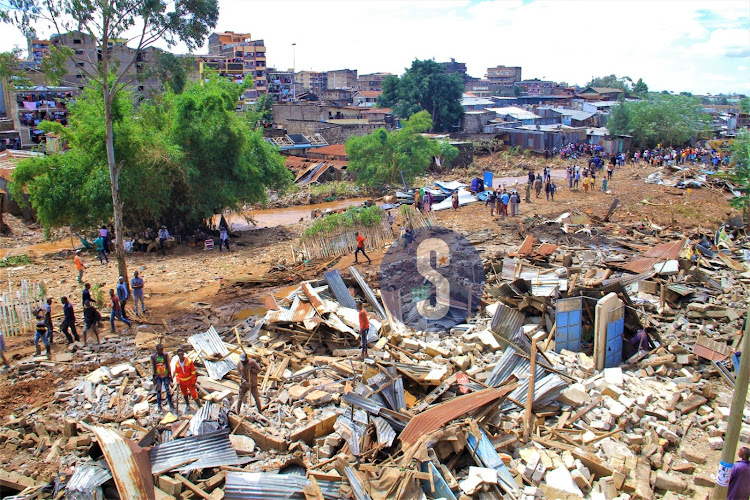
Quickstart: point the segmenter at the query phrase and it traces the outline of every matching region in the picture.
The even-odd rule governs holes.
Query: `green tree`
[[[450,130],[453,125],[458,122],[463,115],[463,109],[461,102],[463,91],[463,82],[459,74],[447,74],[444,67],[432,60],[421,60],[415,59],[412,64],[401,77],[391,76],[384,78],[382,86],[383,92],[379,100],[381,106],[392,106],[396,115],[400,117],[409,117],[422,110],[426,110],[431,115],[433,130],[442,131]]]
[[[739,131],[732,145],[732,149],[731,164],[733,169],[726,177],[740,194],[733,197],[730,201],[730,205],[742,211],[744,222],[749,222],[750,206],[750,131],[746,128]]]
[[[181,57],[165,51],[159,51],[156,57],[156,63],[153,70],[161,82],[164,89],[168,89],[179,95],[183,91],[189,80],[190,74],[195,71],[194,60],[190,57]]]
[[[698,98],[658,93],[660,94],[650,94],[644,99],[634,102],[623,102],[615,109],[607,124],[611,134],[631,134],[634,142],[638,147],[653,147],[660,143],[666,145],[675,146],[684,144],[706,130],[707,116],[703,113],[701,104]]]
[[[620,78],[613,74],[601,77],[595,77],[585,86],[597,87],[616,88],[622,90],[626,95],[630,95],[632,88],[632,79],[626,76]]]
[[[644,83],[642,78],[639,78],[635,85],[633,87],[633,94],[637,95],[638,96],[645,96],[648,92],[649,90],[647,85],[645,82]]]
[[[413,115],[404,122],[403,128],[389,132],[382,128],[376,130],[369,135],[350,138],[346,144],[346,150],[349,157],[349,169],[357,174],[357,183],[372,186],[400,183],[402,171],[405,181],[410,184],[418,176],[423,174],[431,164],[433,156],[441,156],[444,160],[444,165],[448,165],[458,154],[457,149],[447,143],[442,144],[421,134],[431,129],[432,125],[429,113],[423,110]]]
[[[13,50],[0,53],[0,78],[3,82],[7,81],[14,88],[22,87],[31,85],[31,83],[27,76],[25,71],[21,67],[20,57],[21,51],[19,48],[14,48]]]
[[[266,94],[258,96],[250,114],[248,112],[248,118],[250,122],[256,125],[262,124],[263,122],[272,123],[273,121],[273,99]]]
[[[523,89],[518,85],[513,85],[512,92],[513,92],[513,96],[518,97],[522,95]]]
[[[116,250],[119,274],[128,279],[123,240],[123,221],[119,179],[122,163],[117,161],[115,152],[113,104],[118,93],[123,92],[131,82],[131,69],[135,66],[139,53],[161,39],[170,47],[180,40],[190,49],[200,46],[218,20],[218,0],[191,0],[172,3],[165,0],[0,0],[0,20],[14,24],[27,33],[33,30],[34,23],[52,27],[59,35],[73,31],[88,34],[97,46],[99,58],[92,71],[82,66],[80,70],[88,77],[88,83],[102,92],[104,110],[106,158],[109,172],[116,241]],[[135,46],[131,57],[124,61],[118,61],[112,48],[125,43],[121,40],[133,40]]]
[[[739,104],[740,106],[741,112],[750,114],[750,97],[746,97],[742,99],[741,99]]]

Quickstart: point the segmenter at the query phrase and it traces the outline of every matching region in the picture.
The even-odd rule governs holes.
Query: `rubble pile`
[[[741,228],[729,223],[711,235],[684,235],[673,229],[641,224],[628,227],[607,222],[616,204],[605,217],[564,214],[557,221],[527,222],[527,237],[519,247],[482,249],[487,284],[478,312],[440,332],[409,329],[388,308],[372,275],[350,268],[346,277],[336,269],[263,297],[267,312],[222,331],[213,326],[181,343],[198,368],[198,391],[205,404],[198,410],[157,413],[149,355],[160,338],[142,332],[119,350],[126,359],[99,367],[82,377],[59,381],[52,401],[44,408],[21,408],[2,424],[1,442],[59,470],[53,478],[25,473],[25,468],[0,474],[0,485],[19,491],[17,498],[51,498],[64,490],[74,498],[142,498],[179,499],[353,498],[357,499],[464,498],[562,498],[633,499],[704,497],[714,483],[710,451],[722,449],[734,380],[733,351],[740,343],[749,279],[750,242]],[[239,415],[232,410],[240,388],[235,366],[244,351],[262,365],[257,384],[266,407],[261,412],[246,403]],[[370,318],[368,357],[361,360],[356,298],[364,302]],[[78,359],[91,355],[83,349],[74,354]],[[749,424],[740,439],[750,441]]]

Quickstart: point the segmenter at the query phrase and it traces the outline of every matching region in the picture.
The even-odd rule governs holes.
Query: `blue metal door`
[[[620,365],[622,361],[622,353],[624,322],[624,308],[621,306],[608,313],[606,333],[606,347],[605,368],[616,367]]]
[[[556,302],[555,352],[559,353],[564,349],[574,352],[580,352],[581,348],[581,330],[582,308],[582,297],[575,298],[561,299]]]
[[[489,190],[493,189],[493,173],[491,172],[485,171],[483,180],[484,184],[484,189],[482,190]]]

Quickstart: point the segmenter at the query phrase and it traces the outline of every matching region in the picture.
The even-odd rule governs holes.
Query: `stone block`
[[[685,492],[689,485],[683,480],[673,475],[670,475],[662,471],[658,471],[653,481],[653,487],[658,490],[662,490],[678,492]]]
[[[313,406],[319,406],[326,403],[331,401],[331,394],[324,391],[315,390],[305,396],[305,401],[309,404]]]

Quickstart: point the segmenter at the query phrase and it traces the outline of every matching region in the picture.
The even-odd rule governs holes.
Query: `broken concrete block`
[[[653,480],[653,488],[660,490],[664,490],[678,492],[683,492],[687,490],[688,486],[685,481],[675,476],[666,473],[662,471],[657,471],[656,475]]]
[[[691,462],[698,464],[704,464],[706,460],[705,453],[700,452],[696,450],[693,450],[689,448],[683,448],[680,452],[680,457],[681,457]]]
[[[603,371],[605,381],[608,385],[612,385],[620,388],[624,385],[623,374],[621,368],[617,367],[611,368],[605,368]]]
[[[477,467],[471,466],[469,470],[469,474],[467,478],[459,482],[459,486],[464,493],[468,495],[472,495],[479,489],[482,484],[497,484],[498,478],[496,469]]]
[[[305,398],[307,395],[315,390],[313,387],[309,387],[296,384],[298,385],[294,385],[288,389],[289,396],[295,401]]]
[[[583,497],[583,494],[570,472],[564,467],[559,467],[548,472],[545,478],[545,483],[557,490]]]
[[[592,399],[581,384],[574,384],[562,391],[558,397],[558,399],[561,403],[569,405],[573,407],[579,407],[588,404]]]
[[[332,398],[331,394],[324,391],[315,390],[305,396],[305,401],[312,406],[318,406],[330,402]]]
[[[714,479],[710,475],[703,473],[698,473],[693,476],[693,484],[699,486],[714,487],[716,483]]]
[[[723,448],[724,442],[723,438],[721,437],[710,437],[709,440],[709,445],[712,450],[720,450]]]

